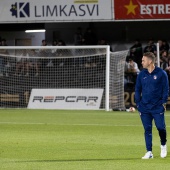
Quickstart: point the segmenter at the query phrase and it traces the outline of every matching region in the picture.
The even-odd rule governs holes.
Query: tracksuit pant
[[[152,151],[152,124],[153,120],[154,120],[156,127],[159,133],[161,145],[165,145],[167,140],[166,139],[166,127],[165,122],[164,113],[155,113],[152,111],[151,111],[147,113],[140,113],[141,120],[144,128],[144,134],[145,138],[146,146],[147,151]]]

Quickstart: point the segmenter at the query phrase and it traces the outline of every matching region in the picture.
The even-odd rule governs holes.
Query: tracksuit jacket
[[[155,66],[155,68],[150,74],[147,69],[143,69],[139,74],[137,78],[135,89],[135,101],[139,112],[142,113],[146,113],[150,112],[155,113],[160,113],[164,112],[164,110],[163,103],[164,105],[167,101],[169,94],[169,86],[167,73],[159,67]]]

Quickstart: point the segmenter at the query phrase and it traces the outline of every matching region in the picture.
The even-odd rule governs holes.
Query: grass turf
[[[142,170],[146,169],[153,170],[158,170],[162,169],[166,170],[170,170],[170,153],[166,159],[160,158],[160,144],[158,134],[154,125],[153,129],[153,149],[154,159],[146,160],[141,160],[141,158],[145,153],[145,146],[144,142],[143,129],[138,113],[120,112],[90,111],[70,111],[48,110],[4,109],[0,109],[0,170],[56,170],[120,170]],[[167,131],[170,132],[170,112],[166,111],[166,117]]]

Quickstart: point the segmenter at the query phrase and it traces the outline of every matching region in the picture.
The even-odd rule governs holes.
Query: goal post
[[[107,46],[106,53],[106,83],[105,81],[106,85],[105,87],[106,91],[106,94],[105,92],[106,97],[105,102],[105,110],[108,111],[110,110],[109,105],[109,100],[110,96],[109,92],[110,82],[110,76],[109,78],[110,72],[110,48],[111,47]]]
[[[0,67],[0,108],[29,108],[52,109],[104,109],[107,111],[114,109],[120,109],[124,108],[124,88],[123,90],[124,81],[122,77],[124,76],[124,67],[125,61],[128,51],[110,52],[110,46],[0,46],[0,56],[1,60]]]

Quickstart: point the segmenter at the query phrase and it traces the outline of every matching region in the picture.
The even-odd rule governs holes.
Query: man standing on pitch
[[[144,53],[142,60],[142,65],[144,69],[140,72],[137,78],[135,89],[135,100],[141,119],[144,128],[145,134],[145,139],[147,152],[146,153],[142,158],[142,159],[146,159],[153,158],[152,149],[152,121],[154,120],[157,129],[159,133],[161,144],[161,151],[160,155],[163,159],[167,156],[166,135],[166,127],[165,122],[164,113],[166,110],[166,103],[168,98],[169,88],[167,73],[160,68],[156,66],[155,65],[155,57],[153,53],[151,52],[146,52],[148,53]]]

